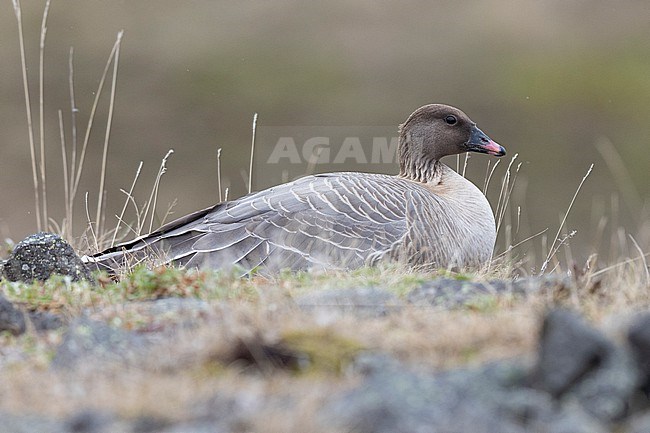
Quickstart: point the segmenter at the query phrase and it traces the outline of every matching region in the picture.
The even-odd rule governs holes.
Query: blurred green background
[[[162,156],[171,148],[175,150],[161,184],[159,211],[175,200],[174,217],[216,202],[216,148],[222,148],[223,183],[234,198],[246,192],[252,116],[259,112],[259,125],[396,125],[416,108],[429,102],[443,102],[462,108],[490,136],[508,149],[508,160],[501,162],[488,194],[496,206],[500,182],[510,157],[518,152],[522,164],[513,193],[509,217],[513,243],[548,227],[549,245],[574,192],[591,163],[596,164],[568,218],[565,231],[578,230],[570,242],[572,255],[581,260],[598,250],[602,257],[638,254],[620,247],[631,234],[646,252],[650,246],[648,223],[650,118],[650,1],[415,1],[273,2],[52,0],[45,53],[45,116],[50,214],[57,221],[63,217],[63,187],[57,113],[62,108],[69,133],[68,51],[75,48],[75,81],[79,126],[85,126],[100,76],[118,30],[124,29],[108,165],[107,218],[120,211],[125,197],[118,189],[128,189],[140,160],[145,164],[135,198],[146,201]],[[10,1],[0,4],[0,183],[0,236],[17,240],[36,230],[16,20]],[[99,109],[77,207],[77,236],[84,230],[83,193],[90,191],[90,209],[95,207],[108,92]],[[21,2],[35,115],[38,101],[38,39],[44,1]],[[477,156],[470,159],[470,178],[482,186],[489,157]],[[543,239],[539,237],[520,248],[518,255],[540,254]],[[266,186],[263,172],[257,172],[254,186]],[[500,232],[500,252],[509,239]],[[317,165],[316,171],[328,171],[334,167]],[[369,169],[347,165],[334,169]],[[445,162],[456,167],[455,158]]]

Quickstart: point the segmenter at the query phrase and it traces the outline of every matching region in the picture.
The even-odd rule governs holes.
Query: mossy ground
[[[66,372],[51,367],[51,362],[66,329],[42,332],[31,330],[17,337],[6,334],[0,336],[3,355],[0,364],[1,411],[34,412],[60,417],[87,406],[109,410],[127,417],[145,413],[181,420],[192,406],[218,392],[237,394],[243,392],[260,397],[286,395],[298,402],[294,409],[302,415],[292,420],[261,414],[256,422],[267,431],[300,431],[328,394],[352,385],[348,369],[352,358],[363,351],[382,352],[420,368],[439,370],[480,364],[492,360],[517,357],[533,360],[542,315],[550,306],[561,305],[579,310],[595,322],[616,326],[616,318],[650,306],[647,283],[640,267],[629,263],[597,276],[572,277],[571,282],[528,297],[484,296],[458,309],[425,308],[408,305],[385,316],[363,317],[353,313],[327,316],[298,308],[294,299],[301,294],[332,288],[380,287],[401,297],[426,280],[441,276],[436,274],[405,272],[395,268],[365,269],[347,273],[315,273],[285,274],[272,278],[239,278],[235,272],[222,272],[139,268],[117,283],[100,274],[98,287],[87,283],[72,283],[61,277],[33,284],[0,282],[0,288],[7,298],[26,310],[47,310],[71,319],[84,315],[127,331],[161,338],[136,365],[94,362]],[[203,308],[160,313],[148,308],[156,300],[173,297],[200,300]],[[494,274],[455,275],[464,279],[491,279]]]

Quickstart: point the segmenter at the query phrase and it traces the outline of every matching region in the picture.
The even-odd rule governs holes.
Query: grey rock
[[[162,298],[157,299],[130,303],[125,309],[127,311],[134,311],[143,316],[150,317],[152,321],[163,323],[167,320],[173,325],[165,328],[173,332],[178,328],[190,328],[195,326],[209,316],[213,310],[208,302],[199,299],[189,298]]]
[[[610,423],[620,420],[627,415],[630,403],[639,385],[641,376],[633,358],[630,353],[620,348],[614,348],[605,356],[598,367],[590,372],[576,385],[568,392],[568,398],[576,398],[585,410],[602,421]]]
[[[646,412],[631,418],[627,424],[627,428],[621,431],[627,433],[646,433],[650,432],[650,412]]]
[[[28,312],[27,315],[32,324],[37,331],[45,331],[57,329],[61,327],[65,324],[65,320],[59,315],[41,311],[37,311],[33,312]]]
[[[387,315],[389,312],[398,310],[403,307],[403,303],[399,300],[395,294],[383,289],[372,287],[364,287],[360,288],[336,289],[310,293],[297,297],[295,301],[298,306],[302,309],[312,311],[316,313],[354,313],[359,316],[366,317],[379,317]]]
[[[637,316],[631,325],[628,332],[628,339],[633,353],[641,371],[644,375],[646,380],[646,386],[650,380],[650,311]]]
[[[25,313],[16,307],[8,300],[0,294],[0,331],[8,331],[15,335],[19,335],[25,332],[27,328],[26,323],[26,318],[28,318],[35,330],[40,331],[51,330],[60,328],[64,324],[64,320],[58,315],[47,312],[38,311]]]
[[[72,433],[99,433],[104,431],[108,426],[114,422],[116,416],[95,410],[82,410],[69,418],[66,424],[68,429]]]
[[[156,433],[231,433],[234,431],[247,431],[245,430],[232,430],[223,428],[213,421],[203,420],[191,420],[193,421],[188,421],[171,425],[154,431]]]
[[[201,433],[206,432],[247,432],[253,430],[250,421],[261,412],[269,410],[269,406],[273,404],[280,396],[264,396],[254,391],[242,390],[234,393],[225,393],[219,390],[212,396],[192,406],[190,422],[171,427],[164,433],[183,433],[187,431]],[[275,412],[289,412],[296,402],[292,399],[292,404],[288,404],[283,407],[276,407]]]
[[[448,309],[455,308],[478,302],[487,297],[509,294],[520,296],[525,296],[541,290],[547,290],[562,282],[555,277],[551,278],[537,278],[527,278],[514,281],[504,280],[478,281],[480,282],[447,278],[438,278],[424,283],[410,292],[407,297],[410,303],[421,306],[430,306]]]
[[[53,418],[34,415],[17,415],[4,412],[0,412],[0,432],[5,433],[32,433],[36,432],[59,433],[113,433],[117,432],[132,433],[228,433],[234,431],[230,429],[222,429],[217,421],[204,419],[200,420],[192,419],[173,423],[167,420],[151,416],[141,416],[135,419],[119,417],[112,413],[94,409],[83,409],[61,421]]]
[[[550,311],[545,317],[540,337],[538,361],[532,378],[533,386],[547,392],[556,397],[561,395],[582,379],[591,371],[599,367],[610,354],[613,349],[612,345],[602,334],[586,324],[580,317],[573,313],[562,309]]]
[[[91,307],[84,310],[86,317],[98,320],[117,314],[135,315],[141,319],[140,327],[133,331],[141,335],[146,335],[146,338],[163,342],[167,334],[173,334],[182,329],[191,329],[204,322],[213,315],[214,310],[208,302],[193,298],[162,298],[142,301],[132,301],[124,304],[107,307],[100,310]]]
[[[562,404],[573,402],[581,405],[584,410],[601,421],[611,423],[619,420],[627,414],[630,403],[639,385],[640,373],[630,353],[614,345],[601,333],[588,325],[577,315],[566,310],[557,309],[549,312],[545,318],[540,339],[538,361],[531,378],[532,387],[549,392],[552,396],[561,400]]]
[[[90,272],[69,244],[59,236],[54,234],[41,232],[27,237],[16,245],[3,267],[3,272],[6,278],[11,281],[21,281],[30,282],[34,280],[46,280],[53,274],[68,276],[75,282],[83,279],[91,280]]]
[[[120,417],[113,413],[96,409],[82,409],[69,417],[65,422],[66,433],[113,433],[117,432],[132,433],[141,433],[158,432],[158,430],[138,430],[140,423],[140,418],[133,419]]]
[[[504,363],[490,365],[474,370],[455,370],[435,375],[412,371],[407,367],[396,362],[387,361],[385,357],[364,359],[361,369],[367,375],[365,380],[359,387],[336,396],[320,412],[320,421],[326,425],[333,425],[343,430],[361,433],[396,433],[400,432],[419,433],[431,432],[522,433],[530,431],[541,432],[592,433],[605,431],[601,425],[577,406],[568,410],[557,405],[548,394],[522,386],[528,370],[521,365]]]
[[[114,328],[102,322],[90,320],[83,317],[72,322],[65,334],[62,342],[57,349],[52,364],[56,368],[73,368],[83,361],[116,362],[129,364],[137,361],[147,347],[147,340],[140,335]]]
[[[69,433],[69,431],[62,422],[41,416],[33,415],[17,415],[4,412],[0,412],[0,428],[3,433],[32,433],[36,432],[59,433]]]
[[[25,332],[26,326],[24,313],[13,305],[10,301],[0,294],[0,331],[8,331],[15,335],[19,335]]]
[[[144,415],[139,417],[132,422],[132,429],[133,433],[158,433],[165,430],[169,425],[171,423],[169,421],[155,416]]]
[[[179,314],[197,312],[203,312],[203,313],[211,311],[209,303],[200,299],[190,298],[186,298],[170,297],[138,302],[132,302],[131,305],[137,305],[138,307],[142,307],[151,314],[162,315],[169,313]]]

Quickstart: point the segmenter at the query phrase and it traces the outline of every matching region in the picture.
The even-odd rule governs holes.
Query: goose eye
[[[445,122],[450,125],[453,125],[457,123],[457,119],[456,117],[452,115],[449,115],[444,118]]]

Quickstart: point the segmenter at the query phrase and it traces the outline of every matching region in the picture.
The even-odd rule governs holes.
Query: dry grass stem
[[[98,225],[98,232],[100,235],[103,233],[104,221],[102,217],[104,214],[103,209],[105,190],[105,181],[107,165],[107,160],[109,144],[114,108],[119,60],[121,42],[123,35],[123,30],[118,32],[117,39],[115,43],[115,53],[113,61],[113,72],[111,86],[110,98],[104,142],[100,175],[100,181],[98,193],[98,198],[96,214],[96,222]]]
[[[634,259],[629,259],[629,258],[611,265],[597,271],[593,273],[593,276],[599,276],[621,268],[622,267],[627,264],[633,263],[637,261],[641,260],[645,263],[646,260],[650,253],[646,253],[641,256]],[[647,265],[646,268],[647,270]]]
[[[142,224],[146,223],[146,220],[149,215],[151,211],[150,222],[148,230],[150,233],[153,229],[153,226],[158,195],[161,177],[166,173],[167,169],[166,164],[169,157],[174,153],[174,149],[170,149],[163,158],[160,165],[157,175],[144,211],[142,219]],[[138,231],[138,235],[140,235],[143,227],[140,227]]]
[[[466,173],[466,171],[470,157],[470,153],[466,151],[465,155],[464,164],[463,163],[462,177],[465,177]]]
[[[46,231],[48,228],[48,211],[47,194],[46,171],[45,143],[44,122],[44,55],[47,30],[47,21],[50,4],[50,0],[47,0],[45,6],[42,18],[39,49],[39,130],[40,152],[40,159],[39,164],[40,168],[43,220]]]
[[[66,211],[62,227],[61,234],[64,238],[68,237],[72,237],[72,228],[69,224],[69,219],[70,215],[67,211],[70,198],[69,178],[66,143],[65,136],[64,123],[62,110],[58,109],[58,113],[60,140],[62,155],[63,176],[64,188],[64,196]]]
[[[633,215],[638,215],[643,203],[641,195],[636,187],[628,169],[620,154],[610,140],[604,137],[602,137],[596,141],[595,146],[602,157],[617,184],[619,190],[622,194],[625,202],[629,207]]]
[[[128,192],[123,190],[120,190],[127,196],[124,204],[120,213],[117,217],[118,221],[114,230],[113,236],[111,240],[110,247],[113,247],[114,245],[119,231],[120,225],[123,220],[124,215],[128,206],[129,201],[133,201],[133,191],[141,172],[143,165],[143,161],[140,161],[135,175],[132,183]],[[136,208],[137,211],[137,205]]]
[[[14,12],[17,20],[18,28],[18,32],[21,60],[21,67],[23,82],[23,89],[25,102],[29,141],[33,183],[35,199],[35,205],[37,224],[37,231],[43,231],[43,223],[41,219],[41,207],[39,193],[39,187],[37,163],[33,126],[28,78],[27,74],[26,57],[24,39],[24,35],[22,23],[22,13],[20,0],[12,0]]]
[[[83,167],[95,116],[99,101],[110,66],[112,63],[118,47],[120,34],[118,34],[118,39],[113,46],[106,63],[99,82],[97,90],[94,92],[95,98],[94,98],[85,133],[81,151],[79,157],[77,168],[73,184],[71,196],[71,200],[73,203],[77,193],[83,169]]]
[[[319,147],[314,150],[316,151],[311,153],[304,172],[305,175],[310,175],[314,174],[316,168],[316,164],[317,164],[320,158],[323,148]]]
[[[516,179],[516,177],[522,164],[518,164],[514,176],[511,182],[511,172],[512,166],[518,157],[516,153],[511,159],[510,163],[509,163],[503,178],[495,212],[496,216],[496,232],[499,233],[508,205]]]
[[[221,168],[221,158],[222,148],[218,148],[217,151],[217,179],[218,193],[218,197],[220,204],[223,200],[222,193],[222,189]]]
[[[594,166],[593,162],[589,168],[587,172],[579,184],[571,200],[567,210],[563,217],[557,232],[549,250],[548,254],[540,269],[540,274],[544,274],[545,271],[548,266],[550,260],[555,254],[560,247],[563,242],[555,247],[568,216],[577,197],[584,183],[590,174]],[[566,236],[564,240],[568,239]]]
[[[253,164],[254,160],[255,141],[256,135],[256,127],[257,123],[258,113],[254,113],[253,119],[252,132],[251,146],[250,161],[249,169],[248,190],[249,195],[252,191]]]
[[[74,203],[71,189],[74,182],[74,176],[76,172],[77,152],[77,117],[78,109],[76,105],[74,85],[74,48],[70,47],[68,59],[68,79],[70,103],[71,125],[71,144],[70,167],[69,177],[66,195],[66,207],[65,216],[70,240],[73,235]]]
[[[88,231],[90,231],[91,235],[94,245],[94,250],[99,252],[100,248],[99,241],[95,230],[93,227],[93,222],[91,219],[90,215],[88,199],[89,194],[87,191],[84,196],[85,209],[86,213],[87,225]]]
[[[513,245],[510,245],[506,248],[507,249],[495,257],[495,259],[501,257],[510,252],[514,249],[529,241],[534,239],[542,235],[548,231],[548,227],[539,232],[524,239],[518,242]]]
[[[483,190],[484,194],[486,194],[492,177],[494,173],[494,172],[501,161],[502,160],[497,160],[490,171],[490,161],[488,161],[487,168],[486,177]]]
[[[650,272],[648,268],[648,264],[646,258],[646,254],[643,253],[643,251],[637,242],[632,235],[628,235],[634,246],[637,250],[639,254],[638,260],[639,258],[642,262],[644,271],[645,278],[645,282],[646,286],[650,287]]]

